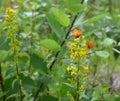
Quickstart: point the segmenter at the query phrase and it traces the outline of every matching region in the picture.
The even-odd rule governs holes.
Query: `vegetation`
[[[120,5],[120,0],[0,0],[0,101],[120,101],[120,81],[119,83],[120,77],[119,73],[120,64],[119,60],[120,48],[120,28],[120,10],[119,3]]]

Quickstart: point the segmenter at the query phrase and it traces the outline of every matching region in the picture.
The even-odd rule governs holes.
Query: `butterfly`
[[[73,29],[72,31],[72,35],[76,37],[80,37],[78,36],[82,35],[83,31],[82,33],[82,30],[77,29]]]

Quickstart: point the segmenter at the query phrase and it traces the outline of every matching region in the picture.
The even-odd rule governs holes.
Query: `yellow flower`
[[[71,69],[71,67],[69,65],[67,68],[67,71],[70,71]]]
[[[69,49],[72,50],[75,48],[76,44],[77,43],[72,43],[69,45]]]
[[[9,14],[14,14],[14,10],[11,8],[7,8],[6,12],[9,16]]]
[[[70,56],[71,59],[75,59],[77,57],[78,53],[77,52],[73,52]]]
[[[76,75],[77,74],[75,70],[72,70],[71,73],[71,75]]]
[[[85,88],[82,84],[81,87],[79,89],[80,92],[83,92]]]
[[[89,69],[89,67],[87,66],[83,66],[83,69],[86,71],[90,70]]]
[[[80,55],[83,57],[86,57],[87,56],[87,52],[85,51],[80,51]]]
[[[77,51],[80,51],[81,49],[79,45],[77,48]]]
[[[74,39],[75,42],[79,42],[80,38],[79,37],[77,38]]]

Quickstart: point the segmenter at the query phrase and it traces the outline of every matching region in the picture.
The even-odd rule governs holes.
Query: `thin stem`
[[[77,17],[78,16],[75,16],[72,22],[70,28],[69,26],[68,32],[67,32],[64,40],[62,41],[61,46],[62,48],[64,44],[72,28]],[[60,52],[59,50],[55,55],[55,57],[50,66],[49,68],[51,71],[55,63]],[[34,95],[34,100],[32,101],[36,101],[37,98],[39,94],[40,90],[43,86],[45,84],[42,83],[37,90],[35,96]]]
[[[64,39],[61,44],[61,46],[62,48],[64,44],[69,35],[70,32],[77,18],[77,15],[76,15],[73,20],[68,30]],[[55,55],[55,57],[51,64],[50,64],[49,68],[51,71],[53,67],[57,59],[57,58],[60,53],[60,51],[58,51]]]
[[[80,67],[80,57],[78,57],[78,61],[77,70],[78,74],[77,81],[77,89],[76,87],[77,91],[76,101],[79,101],[80,94],[79,93],[80,79],[79,79]]]
[[[1,63],[0,65],[0,83],[2,92],[4,93],[4,86],[3,81],[2,70]],[[3,98],[3,101],[6,101],[6,96],[4,94]]]
[[[74,24],[76,20],[78,15],[76,15],[73,20],[68,30],[64,39],[61,44],[61,47],[63,47],[63,45],[64,45],[66,40],[68,37],[70,32],[73,27]],[[59,57],[60,51],[59,51],[57,52],[56,53],[54,59],[50,65],[49,68],[51,71],[54,65],[57,60],[58,55]],[[85,3],[84,2],[84,0],[81,0],[81,4]]]
[[[61,47],[63,47],[63,45],[64,45],[66,40],[68,37],[70,32],[73,27],[74,24],[76,20],[78,15],[76,15],[73,20],[68,30],[64,39],[61,43]],[[54,65],[57,60],[58,57],[60,53],[60,51],[57,51],[55,55],[54,59],[50,65],[49,67],[50,71],[51,71]],[[39,87],[34,97],[34,100],[32,101],[36,101],[37,98],[39,94],[40,90],[43,86],[43,82]],[[81,3],[82,5],[84,2],[84,0],[82,0]]]
[[[22,94],[22,92],[21,81],[19,77],[19,72],[18,67],[18,63],[16,61],[16,70],[18,78],[19,86],[20,99],[20,101],[23,101]]]
[[[42,87],[43,87],[43,82],[39,87],[34,97],[33,101],[36,101],[37,98]]]
[[[15,60],[15,64],[17,76],[18,81],[19,85],[19,91],[20,97],[20,101],[23,101],[22,92],[21,81],[19,77],[19,72],[17,60]],[[17,53],[16,52],[15,46],[13,47],[14,55],[14,57]],[[13,38],[13,40],[13,45],[15,42]]]
[[[35,9],[37,8],[33,9],[32,10],[32,19],[31,32],[33,32],[35,28],[35,22],[36,14],[33,13],[35,13]],[[33,46],[32,35],[29,41],[30,43],[31,48]],[[31,71],[32,65],[31,66],[31,62],[30,60],[29,67],[29,73]],[[30,58],[32,55],[32,53],[30,51],[29,54]]]

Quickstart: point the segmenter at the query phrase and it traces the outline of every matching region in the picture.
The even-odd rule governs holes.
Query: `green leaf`
[[[7,37],[7,35],[6,34],[2,34],[1,36],[0,34],[0,46],[3,44]]]
[[[53,51],[57,51],[60,50],[61,47],[60,46],[57,42],[51,39],[46,39],[40,42],[41,46],[42,46],[48,49]]]
[[[91,23],[99,20],[109,15],[109,13],[103,13],[105,14],[100,14],[88,19],[82,23]]]
[[[0,92],[0,97],[2,100],[2,97],[6,95],[8,92]]]
[[[22,81],[22,86],[28,89],[33,88],[35,88],[35,85],[33,80],[28,76],[25,76],[24,75],[20,76],[20,77]]]
[[[110,94],[104,94],[104,100],[107,101],[117,101],[113,99],[115,99],[115,96]],[[120,101],[119,99],[118,101]]]
[[[66,4],[68,4],[66,6],[68,7],[68,11],[73,14],[77,14],[78,13],[82,10],[83,10],[81,7],[80,0],[66,0]]]
[[[50,25],[52,29],[55,33],[56,35],[59,39],[62,38],[65,34],[65,30],[61,28],[60,24],[59,24],[52,14],[48,13],[46,17],[47,17],[48,22]]]
[[[112,48],[114,51],[120,54],[120,51],[118,49],[114,48]]]
[[[2,50],[0,50],[0,62],[2,62],[6,60],[8,55],[8,51]]]
[[[118,42],[118,46],[120,46],[120,42]]]
[[[112,44],[115,43],[115,40],[114,40],[110,38],[105,38],[102,44],[107,47],[108,46],[114,45]]]
[[[96,51],[95,54],[100,57],[104,58],[108,58],[109,57],[109,53],[106,51]]]
[[[44,72],[47,73],[48,68],[47,70],[47,64],[44,60],[44,59],[37,55],[38,54],[33,53],[30,58],[30,61],[33,68],[38,69],[39,69]]]
[[[9,24],[8,22],[3,22],[5,23],[0,24],[0,30],[1,30]]]
[[[70,20],[65,13],[61,10],[57,8],[51,8],[51,12],[55,17],[58,22],[62,25],[66,27],[69,26],[70,22]]]
[[[9,46],[10,39],[8,39],[6,34],[2,34],[1,36],[0,34],[0,50],[9,50],[10,47]]]
[[[120,101],[120,97],[117,97],[117,99],[116,97],[114,101]]]
[[[29,60],[29,55],[26,53],[20,53],[19,52],[18,57],[19,62],[27,63]]]
[[[2,4],[2,0],[0,0],[0,8]]]

